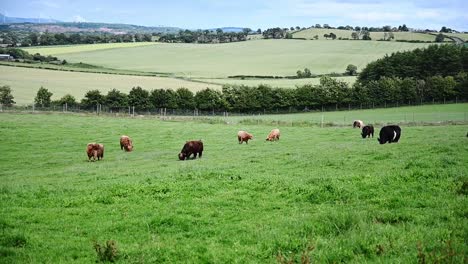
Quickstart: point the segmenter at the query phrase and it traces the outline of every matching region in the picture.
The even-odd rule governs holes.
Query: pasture
[[[64,47],[70,52],[55,54],[48,48],[33,48],[37,52],[47,55],[59,55],[59,59],[65,59],[69,62],[81,62],[101,66],[112,69],[169,73],[175,76],[190,78],[224,78],[235,75],[296,75],[297,70],[308,68],[315,74],[331,73],[332,72],[343,73],[349,63],[358,66],[358,71],[364,68],[366,64],[393,52],[425,47],[426,43],[422,44],[391,42],[341,41],[309,41],[285,40],[261,40],[209,45],[170,43],[157,43],[145,46],[81,51],[83,45],[78,45],[71,47]]]
[[[0,85],[10,85],[12,89],[12,93],[17,104],[22,105],[32,104],[39,88],[43,86],[53,93],[52,100],[59,99],[66,94],[71,94],[79,101],[82,99],[87,91],[96,89],[105,94],[114,88],[127,93],[135,86],[139,86],[149,91],[156,89],[176,89],[182,87],[187,88],[195,92],[204,89],[208,87],[216,89],[220,88],[220,85],[187,81],[174,78],[143,76],[118,75],[110,74],[86,73],[26,68],[18,67],[0,66]]]
[[[356,31],[350,30],[331,29],[317,28],[312,28],[303,30],[293,33],[293,38],[300,38],[313,39],[315,35],[318,35],[319,40],[325,39],[324,34],[334,33],[338,38],[345,38],[352,39],[351,34]],[[433,35],[421,33],[411,32],[391,32],[394,34],[395,40],[405,40],[412,41],[410,40],[425,41],[435,41],[435,36]],[[370,36],[373,41],[379,40],[384,38],[384,32],[370,32]]]
[[[350,263],[380,262],[387,263],[414,263],[423,258],[427,261],[463,262],[468,254],[467,238],[468,150],[467,125],[447,126],[402,127],[402,137],[399,144],[378,145],[376,138],[363,141],[358,130],[350,127],[280,127],[282,135],[278,143],[265,142],[264,138],[273,127],[264,125],[233,125],[120,118],[57,114],[44,115],[1,113],[0,118],[2,140],[0,162],[0,263],[92,263],[98,260],[93,244],[114,239],[118,253],[117,263],[177,263],[181,262],[228,263],[271,263],[281,259],[299,261],[303,258],[319,263],[345,262]],[[188,139],[202,139],[206,145],[202,160],[178,161],[177,154]],[[86,162],[85,145],[94,141],[105,144],[104,161]],[[119,138],[123,133],[132,136],[135,146],[134,152],[125,153],[120,150]],[[254,140],[242,145],[237,144],[236,133],[242,129],[254,133]]]

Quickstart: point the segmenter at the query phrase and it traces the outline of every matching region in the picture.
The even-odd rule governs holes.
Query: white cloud
[[[74,17],[73,15],[73,22],[87,22],[87,21],[86,19],[79,15],[75,15]]]

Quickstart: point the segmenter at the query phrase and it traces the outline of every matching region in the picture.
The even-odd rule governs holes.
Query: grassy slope
[[[114,88],[127,93],[135,86],[140,86],[147,90],[165,88],[178,89],[176,88],[185,87],[193,91],[197,91],[207,87],[216,88],[221,87],[217,85],[192,82],[171,78],[155,77],[135,76],[104,74],[88,73],[70,72],[25,68],[0,66],[0,85],[10,85],[12,89],[12,93],[17,104],[21,105],[26,104],[31,104],[34,100],[38,89],[43,86],[54,94],[53,99],[58,99],[68,93],[73,95],[77,100],[81,100],[86,92],[90,90],[97,89],[104,93]]]
[[[339,37],[352,39],[351,34],[355,31],[332,29],[321,29],[314,28],[308,29],[292,34],[294,38],[301,38],[312,39],[315,35],[319,35],[319,39],[324,39],[323,35],[331,32],[335,34],[339,39]],[[393,32],[394,36],[395,36],[395,40],[411,40],[430,41],[434,41],[436,37],[428,34],[408,32]],[[384,32],[370,32],[370,37],[371,35],[372,40],[376,40],[383,39],[384,35]]]
[[[194,79],[201,81],[216,84],[233,84],[238,85],[257,86],[261,84],[269,85],[270,86],[275,87],[290,88],[294,88],[299,85],[299,86],[307,84],[311,84],[315,85],[320,83],[320,78],[293,79],[243,79],[245,80],[239,79],[205,79],[199,78],[201,79]],[[355,75],[348,77],[340,77],[334,78],[343,81],[344,81],[350,84],[354,83],[356,79]]]
[[[358,131],[350,128],[282,128],[282,137],[279,143],[265,143],[262,139],[272,127],[262,126],[233,126],[132,119],[51,115],[26,115],[0,114],[0,132],[6,144],[2,145],[1,165],[0,180],[0,245],[1,263],[28,262],[67,262],[90,263],[95,261],[96,255],[92,246],[93,241],[117,240],[121,263],[152,262],[225,262],[256,263],[274,262],[278,253],[290,258],[294,253],[297,262],[307,246],[316,246],[309,256],[317,262],[378,262],[401,263],[417,262],[418,243],[429,260],[446,255],[448,241],[456,254],[453,261],[460,263],[468,251],[464,240],[467,235],[467,189],[468,153],[465,134],[468,126],[432,127],[404,127],[400,144],[378,145],[375,139],[362,140]],[[204,157],[200,160],[181,162],[175,158],[185,140],[202,138],[205,143]],[[85,162],[85,144],[92,141],[103,142],[106,148],[104,161],[93,163]],[[123,154],[117,145],[120,134],[133,136],[136,151]],[[237,145],[235,134],[240,129],[251,131],[257,137],[248,145]]]
[[[314,73],[343,72],[348,64],[355,64],[360,70],[369,62],[381,57],[386,54],[401,50],[408,50],[428,45],[422,44],[354,41],[308,41],[286,40],[259,40],[224,44],[203,45],[195,44],[172,44],[160,43],[148,46],[120,49],[112,49],[83,52],[75,52],[67,54],[61,54],[60,57],[72,62],[83,62],[110,68],[157,72],[168,72],[187,77],[224,78],[231,75],[295,75],[297,70],[307,67]]]
[[[87,44],[71,45],[49,46],[23,48],[27,51],[32,54],[39,53],[43,55],[49,55],[60,56],[61,54],[81,52],[91,51],[112,49],[119,48],[130,48],[143,46],[154,45],[154,42],[137,42],[133,43],[120,43],[98,44]]]

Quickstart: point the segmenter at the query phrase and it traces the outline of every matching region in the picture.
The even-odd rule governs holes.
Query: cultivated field
[[[136,42],[132,43],[119,43],[97,44],[73,45],[48,46],[39,47],[35,47],[23,48],[31,54],[39,53],[43,55],[53,55],[58,56],[62,54],[81,52],[94,51],[100,50],[129,48],[153,45],[157,44],[153,42]]]
[[[360,71],[368,63],[396,51],[409,50],[421,47],[425,47],[429,44],[397,43],[391,42],[341,41],[333,41],[263,40],[221,44],[204,45],[196,44],[178,44],[160,43],[138,47],[105,49],[80,52],[82,44],[69,48],[69,53],[60,53],[60,58],[72,62],[81,62],[116,69],[125,69],[139,71],[172,73],[172,75],[193,78],[199,77],[208,78],[223,78],[234,75],[295,75],[297,70],[302,70],[307,67],[313,73],[318,74],[335,72],[340,73],[344,72],[348,64],[355,64]],[[34,48],[38,52],[48,54],[48,48]]]
[[[18,105],[32,104],[39,88],[42,86],[46,88],[54,94],[52,100],[59,99],[66,94],[71,94],[78,100],[82,99],[87,91],[95,89],[100,90],[104,95],[109,90],[116,89],[128,93],[134,86],[139,86],[149,91],[155,89],[176,89],[181,87],[185,87],[195,92],[208,87],[216,89],[221,87],[219,85],[193,82],[172,78],[120,75],[91,73],[71,72],[49,70],[25,68],[4,66],[0,66],[0,85],[10,85],[14,99]]]
[[[338,38],[347,38],[352,39],[351,35],[354,31],[349,30],[329,29],[325,29],[311,28],[293,33],[293,38],[300,38],[313,39],[315,35],[318,35],[319,40],[325,39],[324,34],[334,33]],[[430,41],[435,41],[435,36],[429,34],[409,32],[393,32],[395,39],[393,40],[409,40]],[[376,40],[383,39],[384,35],[384,32],[370,32],[370,36],[372,40]]]
[[[308,84],[315,85],[320,84],[320,78],[291,79],[243,79],[245,80],[239,79],[233,79],[229,78],[221,79],[206,79],[200,78],[198,79],[193,79],[193,80],[215,84],[224,85],[222,84],[238,85],[257,86],[261,84],[268,85],[272,87],[291,88],[295,88],[296,86],[300,86]],[[351,76],[347,77],[339,77],[333,78],[338,80],[348,82],[346,83],[353,84],[357,78],[355,76]]]
[[[226,263],[272,263],[282,258],[299,262],[302,256],[318,263],[369,263],[416,263],[424,257],[427,262],[444,261],[462,264],[468,253],[467,238],[468,150],[467,125],[447,126],[402,127],[402,138],[398,144],[378,145],[376,138],[363,140],[355,128],[280,127],[283,136],[277,143],[264,142],[264,138],[274,126],[254,125],[230,125],[71,115],[2,114],[0,116],[2,143],[0,161],[0,263],[94,263],[98,258],[92,244],[115,240],[119,263],[177,263],[181,262]],[[203,139],[206,148],[202,159],[177,162],[177,154],[188,139]],[[104,161],[86,162],[85,144],[93,141],[105,143]],[[134,138],[135,152],[125,153],[120,150],[118,140],[123,133]],[[236,133],[240,128],[254,133],[254,140],[247,145],[237,143]],[[382,113],[375,111],[375,119]]]

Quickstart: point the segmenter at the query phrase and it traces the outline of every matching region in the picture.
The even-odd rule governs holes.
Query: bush
[[[105,261],[113,262],[117,259],[118,255],[118,251],[116,242],[113,240],[108,240],[105,245],[102,245],[95,241],[93,245],[94,248],[96,252],[98,259],[98,261],[107,262]]]

